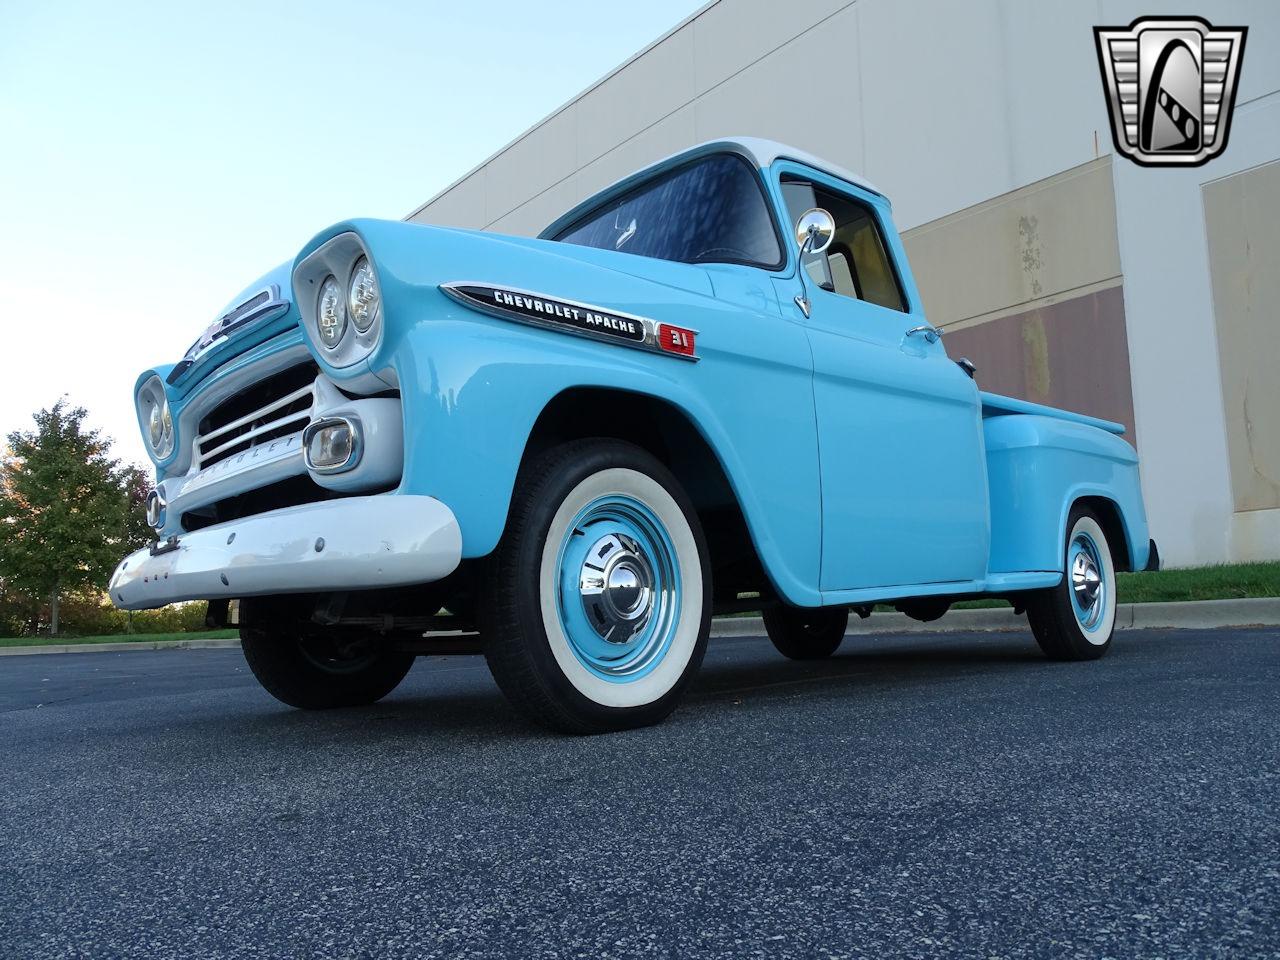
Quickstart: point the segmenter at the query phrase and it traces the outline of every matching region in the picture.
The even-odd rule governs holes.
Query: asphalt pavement
[[[0,672],[0,957],[844,957],[1274,957],[1280,954],[1280,630],[1127,631],[1102,662],[1049,664],[1025,633],[850,638],[830,662],[788,663],[762,639],[716,638],[689,698],[665,725],[608,737],[563,738],[524,725],[506,706],[479,658],[421,659],[396,693],[373,708],[315,714],[289,710],[262,693],[235,649],[3,658]]]

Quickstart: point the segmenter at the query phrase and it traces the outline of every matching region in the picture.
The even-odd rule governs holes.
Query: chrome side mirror
[[[812,208],[801,215],[797,221],[795,229],[795,238],[800,250],[800,256],[811,253],[820,253],[826,250],[833,240],[836,226],[832,214],[823,208]]]
[[[803,261],[806,255],[823,253],[830,245],[834,237],[836,223],[831,213],[821,208],[813,208],[806,211],[798,218],[795,229],[795,238],[799,248],[795,274],[799,279],[802,292],[793,299],[806,318],[810,318],[811,306],[807,291]]]

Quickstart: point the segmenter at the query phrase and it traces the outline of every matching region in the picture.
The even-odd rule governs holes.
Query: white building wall
[[[1115,164],[1118,221],[1136,417],[1148,513],[1159,532],[1162,549],[1172,561],[1216,562],[1280,557],[1280,509],[1234,513],[1224,419],[1241,413],[1224,409],[1200,185],[1280,157],[1280,93],[1274,92],[1237,108],[1227,154],[1203,167],[1187,171],[1146,169],[1118,160]],[[1257,349],[1275,355],[1274,370],[1280,370],[1280,305],[1274,305],[1273,338],[1257,342]],[[1280,431],[1280,411],[1262,411],[1260,430]]]
[[[637,168],[702,140],[742,133],[783,140],[863,173],[893,198],[898,226],[906,231],[1082,164],[1113,151],[1092,29],[1163,11],[1126,0],[1066,4],[1049,0],[802,0],[716,0],[412,214],[411,220],[532,235],[579,200]],[[1151,525],[1167,560],[1177,564],[1280,555],[1280,510],[1233,513],[1200,186],[1210,180],[1280,157],[1280,5],[1269,0],[1228,0],[1203,11],[1214,24],[1250,26],[1236,114],[1227,153],[1202,168],[1175,171],[1141,168],[1120,157],[1112,165],[1138,442]]]
[[[1118,158],[1113,165],[1135,408],[1147,506],[1166,558],[1179,563],[1280,558],[1280,509],[1234,513],[1224,420],[1236,412],[1225,410],[1218,358],[1201,185],[1280,158],[1280,5],[1268,0],[1217,2],[1198,12],[1217,25],[1249,27],[1228,150],[1204,166],[1186,170],[1145,168]],[[1099,23],[1124,24],[1153,12],[1148,5],[1128,0],[1110,0],[1099,4]],[[1263,428],[1280,431],[1280,411],[1273,411]],[[1280,370],[1280,345],[1260,342],[1257,349],[1273,351]],[[1280,304],[1276,307],[1277,329],[1280,333]]]
[[[533,235],[566,208],[625,174],[698,141],[745,133],[795,144],[864,174],[893,197],[899,227],[907,229],[1092,159],[1110,148],[1092,35],[1093,6],[1012,0],[974,0],[961,4],[928,0],[811,0],[787,5],[774,0],[717,0],[412,214],[412,220]],[[1046,44],[1044,37],[1071,38],[1071,42]]]

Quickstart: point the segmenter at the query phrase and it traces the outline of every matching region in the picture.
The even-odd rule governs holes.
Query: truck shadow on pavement
[[[994,639],[987,635],[931,637],[914,637],[910,640],[863,637],[848,638],[838,652],[829,659],[813,661],[790,661],[768,649],[746,660],[730,652],[706,663],[692,685],[686,702],[737,696],[763,700],[778,692],[794,696],[796,687],[805,686],[824,694],[847,691],[854,697],[863,686],[905,685],[978,672],[988,673],[1046,665],[1046,660],[1030,636],[1009,633]],[[735,638],[723,638],[720,644],[732,644]]]
[[[759,705],[784,697],[846,698],[856,703],[872,688],[879,694],[978,673],[1004,679],[1011,672],[1052,669],[1028,634],[1006,634],[898,639],[850,638],[835,656],[821,661],[790,661],[777,654],[767,642],[749,638],[713,638],[705,661],[674,717],[684,722],[698,721],[700,712],[726,699]],[[320,712],[295,711],[262,701],[261,708],[243,716],[246,725],[239,735],[252,737],[265,731],[345,739],[358,730],[361,741],[395,740],[410,734],[457,734],[460,738],[495,737],[538,740],[558,737],[524,722],[503,699],[480,658],[426,659],[419,661],[402,687],[385,700],[368,708]],[[223,727],[222,735],[238,735]]]

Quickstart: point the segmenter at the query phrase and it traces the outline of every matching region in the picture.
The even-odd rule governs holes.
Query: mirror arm
[[[808,320],[811,313],[811,305],[808,295],[803,266],[803,258],[816,241],[818,230],[817,225],[811,225],[798,253],[796,265],[796,274],[801,284],[801,293],[795,297],[794,301]]]

